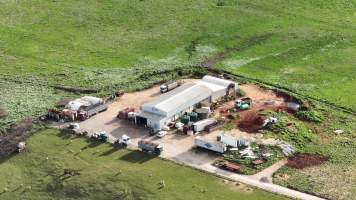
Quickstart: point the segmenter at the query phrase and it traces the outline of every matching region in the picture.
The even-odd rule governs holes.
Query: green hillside
[[[283,1],[279,0],[259,1],[237,0],[184,0],[180,1],[166,0],[159,0],[51,1],[2,1],[0,8],[0,74],[18,75],[22,79],[35,78],[63,85],[87,87],[96,87],[92,82],[106,86],[115,83],[121,84],[121,73],[131,67],[145,68],[153,63],[155,67],[163,64],[189,66],[198,64],[206,57],[210,58],[221,52],[225,52],[224,56],[216,60],[213,65],[230,70],[235,73],[283,86],[307,95],[320,98],[355,110],[356,95],[352,87],[356,84],[355,56],[356,0],[347,0]],[[109,72],[113,77],[102,76],[98,80],[92,77]]]

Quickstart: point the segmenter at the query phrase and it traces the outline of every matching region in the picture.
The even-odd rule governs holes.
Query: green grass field
[[[288,167],[281,168],[274,176],[274,182],[284,186],[320,196],[329,199],[347,200],[356,199],[356,192],[354,183],[356,182],[356,158],[352,155],[356,155],[356,117],[340,112],[319,108],[324,120],[321,122],[303,122],[303,123],[292,117],[285,118],[287,115],[278,116],[281,122],[278,126],[283,127],[283,123],[290,122],[294,123],[295,130],[300,129],[297,132],[285,131],[289,129],[281,129],[270,136],[281,138],[289,142],[299,149],[297,150],[302,153],[319,154],[325,156],[330,159],[322,165],[305,168],[300,170]],[[339,129],[346,131],[342,134],[337,134],[332,131]],[[279,178],[281,177],[289,177],[287,178]]]
[[[279,85],[302,94],[325,100],[355,110],[356,94],[354,90],[356,72],[355,46],[356,2],[352,0],[281,1],[277,0],[262,1],[234,0],[200,0],[196,1],[186,0],[179,1],[167,0],[138,0],[40,1],[0,1],[0,79],[6,79],[5,84],[18,86],[19,81],[37,87],[48,87],[61,85],[99,90],[98,94],[107,94],[118,88],[129,89],[141,89],[145,86],[170,78],[166,74],[181,68],[190,69],[215,55],[223,55],[214,60],[211,65],[248,77]],[[19,120],[11,98],[2,98],[0,105],[9,111],[11,120],[0,123],[7,125],[9,121]],[[18,117],[31,116],[42,111],[29,109]],[[26,90],[19,95],[29,95]],[[45,102],[54,102],[49,97]]]
[[[142,89],[171,78],[180,78],[198,73],[205,73],[195,67],[202,63],[242,76],[287,89],[301,95],[321,100],[356,111],[356,25],[356,0],[254,0],[110,0],[22,1],[8,0],[0,2],[0,111],[7,110],[8,117],[0,117],[0,131],[8,127],[13,123],[26,117],[37,116],[44,113],[63,97],[76,97],[83,94],[68,93],[54,88],[58,86],[95,90],[94,95],[105,96],[119,89],[130,91]],[[356,124],[354,115],[348,115],[316,103],[314,108],[320,110],[326,118],[323,123],[304,122],[300,126],[304,136],[311,134],[314,139],[307,144],[300,135],[291,135],[287,132],[280,136],[284,139],[302,142],[299,148],[304,152],[317,152],[332,157],[329,162],[319,167],[303,170],[282,169],[280,173],[287,173],[291,178],[287,180],[278,180],[279,184],[334,199],[351,199],[355,196],[355,159],[353,158]],[[34,176],[33,190],[29,190],[27,194],[40,195],[50,195],[54,198],[63,198],[69,188],[61,185],[59,192],[46,194],[44,185],[57,186],[55,176],[41,177],[44,173],[35,170],[43,170],[36,160],[22,164],[16,159],[25,159],[23,154],[2,163],[2,167],[7,166],[9,171],[28,182]],[[120,182],[102,190],[108,191],[108,198],[116,188],[128,188],[129,193],[151,190],[141,185],[144,179],[132,180],[134,186],[128,186]],[[95,194],[98,189],[93,186],[88,187],[88,191],[83,190],[83,194]],[[162,200],[168,194],[149,192],[150,198],[158,195]],[[336,135],[332,132],[337,129],[346,130],[344,135]],[[34,167],[34,172],[25,173],[27,164]],[[49,137],[59,145],[68,141]],[[39,148],[29,155],[36,156],[43,155]],[[207,184],[205,187],[212,191],[220,186]],[[94,177],[89,177],[84,184],[93,185]],[[111,177],[106,175],[99,182],[110,181]],[[176,187],[186,187],[180,179]],[[9,199],[11,193],[7,192],[1,195]],[[176,170],[180,167],[165,163]],[[162,163],[155,159],[147,163]],[[169,189],[174,198],[180,198]],[[5,186],[12,190],[18,186]],[[197,176],[195,171],[191,171],[193,177]],[[13,194],[21,195],[16,189]],[[35,139],[47,134],[39,134]],[[42,145],[47,145],[42,137]],[[68,160],[68,165],[73,165],[72,161]],[[297,120],[292,117],[285,120]],[[185,196],[188,189],[183,189]],[[96,164],[100,161],[89,161]],[[105,144],[96,148],[104,148]]]
[[[68,134],[63,134],[56,130],[47,129],[36,134],[28,141],[28,152],[14,156],[8,160],[0,161],[0,199],[109,199],[160,199],[164,200],[175,199],[216,199],[267,200],[281,200],[285,198],[255,189],[249,190],[244,186],[237,187],[226,183],[214,176],[152,157],[138,151],[118,150],[107,144],[90,143],[83,138],[70,138]],[[78,170],[80,175],[67,178],[63,175],[64,169]],[[163,180],[166,186],[161,189],[159,184]]]

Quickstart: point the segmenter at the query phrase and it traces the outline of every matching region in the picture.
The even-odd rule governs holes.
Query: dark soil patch
[[[0,137],[0,158],[2,158],[8,156],[13,153],[17,151],[17,145],[18,143],[26,140],[31,134],[31,130],[33,126],[33,120],[31,119],[25,119],[11,126],[4,135]]]
[[[321,155],[315,154],[299,154],[295,156],[288,159],[288,163],[286,164],[289,168],[290,167],[298,169],[302,169],[308,167],[320,165],[329,160],[329,158]]]
[[[259,115],[259,113],[254,110],[250,110],[252,111],[248,111],[244,114],[243,114],[241,119],[238,124],[238,126],[240,129],[241,130],[249,133],[253,133],[257,131],[261,128],[263,124],[265,119],[263,116]]]
[[[96,93],[99,91],[96,89],[92,89],[76,88],[69,87],[59,86],[53,86],[54,89],[56,89],[68,92],[77,93],[85,93],[89,94],[92,93]]]
[[[56,103],[56,107],[59,108],[65,107],[65,105],[66,105],[72,100],[69,98],[62,98],[57,102]]]
[[[8,116],[8,113],[6,109],[2,108],[0,108],[0,118],[4,118]]]

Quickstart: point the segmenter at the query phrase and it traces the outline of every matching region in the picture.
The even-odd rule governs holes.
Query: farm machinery
[[[91,137],[98,140],[105,142],[108,140],[108,134],[104,131],[100,131],[102,132],[97,132],[92,135]]]
[[[244,97],[246,98],[242,98],[235,101],[235,108],[239,110],[247,110],[251,108],[252,106],[252,99],[248,97]]]

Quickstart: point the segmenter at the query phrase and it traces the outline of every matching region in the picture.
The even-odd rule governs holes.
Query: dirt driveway
[[[132,140],[132,147],[136,148],[138,141],[144,139],[157,142],[163,145],[164,150],[161,156],[165,158],[181,162],[194,164],[195,165],[210,165],[218,156],[213,153],[203,152],[205,153],[194,151],[194,136],[191,136],[179,134],[167,134],[164,138],[160,138],[149,136],[148,128],[137,126],[126,120],[121,120],[116,118],[118,111],[130,106],[138,110],[142,104],[151,100],[160,94],[159,90],[159,86],[155,86],[149,89],[132,93],[127,93],[114,102],[110,104],[108,110],[80,123],[81,129],[87,131],[91,134],[101,131],[106,131],[109,135],[109,141],[113,142],[124,134],[130,136]],[[246,95],[254,99],[255,104],[260,104],[264,102],[273,100],[279,102],[284,100],[277,97],[273,92],[264,90],[254,85],[242,85],[241,87],[246,93]],[[247,137],[254,141],[258,139],[258,136],[241,131],[237,129],[234,129],[229,133],[240,137]],[[204,136],[214,140],[222,131],[215,131]],[[196,79],[187,79],[183,82],[194,82],[199,81]]]
[[[240,175],[217,168],[211,165],[218,156],[216,154],[194,149],[194,136],[190,136],[181,134],[169,134],[162,138],[151,136],[146,128],[136,126],[131,122],[124,120],[120,120],[116,118],[118,111],[130,106],[138,109],[144,103],[151,100],[159,94],[159,86],[156,86],[143,91],[125,94],[116,101],[109,105],[108,110],[80,123],[81,129],[89,132],[89,134],[100,131],[106,131],[109,135],[109,141],[112,142],[124,134],[129,135],[132,140],[132,144],[129,148],[137,148],[137,144],[139,140],[144,139],[155,141],[163,145],[164,150],[161,157],[199,169],[213,173],[223,177],[264,189],[273,192],[285,195],[294,198],[310,200],[320,200],[321,198],[306,194],[269,183],[263,183],[258,180],[262,175],[270,177],[274,170],[281,166],[279,163],[261,172],[255,176]],[[273,92],[264,90],[254,85],[242,85],[241,88],[245,91],[247,96],[251,97],[257,104],[264,104],[272,99],[274,103],[278,103],[283,102],[283,99],[276,96]],[[233,129],[230,133],[239,137],[248,137],[252,140],[258,141],[261,136],[254,134],[243,132],[237,129]],[[213,139],[222,132],[220,131],[215,131],[204,136]],[[185,82],[193,82],[197,80],[185,80]],[[266,141],[272,143],[275,141]]]
[[[116,118],[118,111],[130,106],[138,110],[142,104],[151,100],[160,94],[158,85],[151,88],[143,91],[131,93],[126,93],[116,101],[110,104],[108,110],[92,117],[85,121],[80,123],[80,128],[87,131],[91,134],[101,131],[106,131],[109,135],[109,141],[112,142],[119,138],[124,134],[130,136],[132,141],[132,148],[136,148],[138,141],[144,139],[162,144],[164,148],[164,150],[161,156],[165,158],[181,162],[191,162],[198,165],[208,165],[218,156],[211,155],[207,153],[198,155],[195,151],[190,151],[194,146],[194,137],[180,134],[168,134],[163,138],[151,137],[147,128],[138,126],[126,120],[121,120]],[[184,80],[184,82],[194,82],[198,80],[190,79],[188,80]]]

